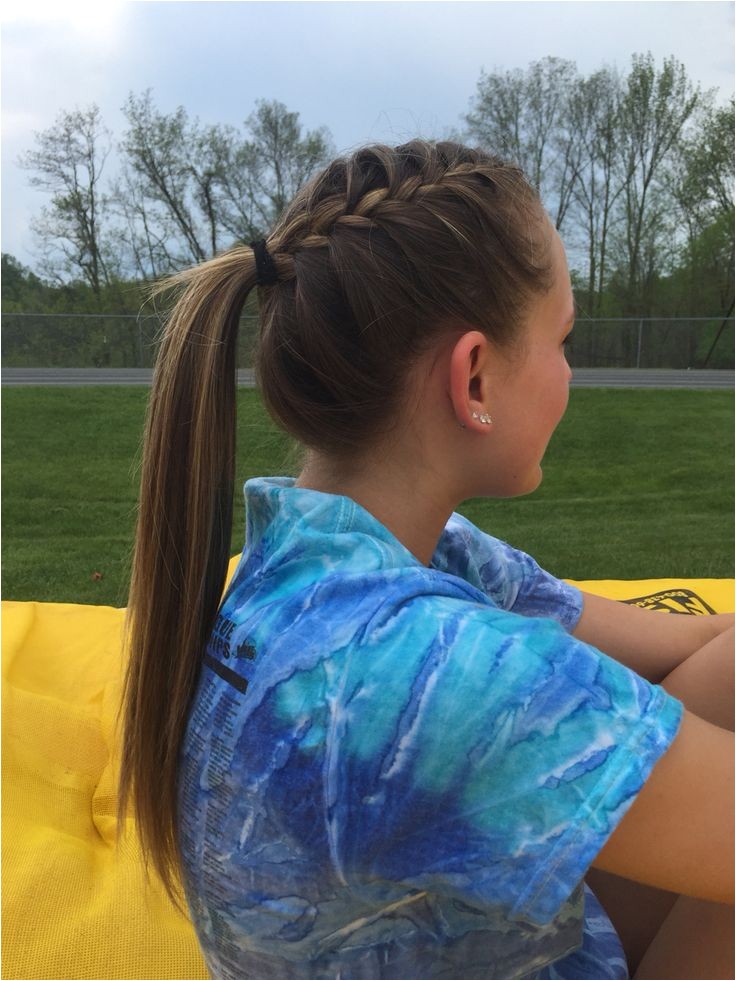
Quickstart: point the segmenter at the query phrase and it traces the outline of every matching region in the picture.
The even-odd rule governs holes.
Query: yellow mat
[[[112,608],[61,604],[6,602],[2,603],[3,738],[2,977],[9,979],[196,979],[208,977],[190,923],[174,909],[155,880],[147,887],[133,833],[127,836],[119,853],[114,848],[116,753],[112,732],[122,673],[121,632],[124,611]],[[590,591],[662,610],[702,614],[733,610],[733,580],[650,580],[634,582],[596,581],[579,584]]]

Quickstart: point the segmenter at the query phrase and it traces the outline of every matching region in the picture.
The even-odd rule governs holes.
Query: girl
[[[726,977],[732,881],[732,745],[726,684],[732,676],[727,618],[666,617],[582,594],[453,512],[465,498],[519,496],[537,488],[545,448],[566,407],[570,374],[563,348],[573,322],[573,298],[562,244],[520,170],[478,150],[416,141],[400,148],[370,147],[333,163],[298,195],[267,240],[240,247],[175,278],[182,291],[165,333],[150,402],[129,613],[131,625],[120,814],[131,791],[143,846],[170,891],[181,871],[190,912],[210,970],[216,978],[622,978],[638,967],[639,977]],[[231,534],[236,333],[243,302],[256,285],[262,308],[256,375],[270,415],[308,449],[301,475],[247,481],[247,547],[221,604]],[[685,961],[685,938],[692,947],[699,974]],[[607,915],[584,877],[588,872],[605,904]],[[672,956],[687,974],[671,973]]]

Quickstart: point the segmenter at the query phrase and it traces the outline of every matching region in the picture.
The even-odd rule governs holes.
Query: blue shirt
[[[481,532],[460,515],[452,515],[427,568],[369,513],[349,498],[295,487],[291,477],[248,480],[246,548],[221,606],[192,706],[180,761],[180,832],[187,902],[209,969],[215,978],[420,978],[627,977],[622,952],[609,922],[581,879],[677,732],[683,706],[661,689],[570,634],[581,613],[581,593],[540,569],[532,558]]]

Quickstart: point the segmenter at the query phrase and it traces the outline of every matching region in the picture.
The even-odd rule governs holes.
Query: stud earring
[[[479,414],[473,411],[472,418],[477,419],[484,424],[491,424],[492,420],[491,416],[485,413]]]

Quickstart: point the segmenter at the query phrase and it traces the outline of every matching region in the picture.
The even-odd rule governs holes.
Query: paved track
[[[572,387],[641,388],[734,389],[734,370],[683,370],[617,369],[575,369],[572,383]],[[17,386],[91,386],[98,385],[147,386],[151,384],[152,371],[147,369],[46,368],[6,368],[0,374],[2,385]],[[238,382],[241,387],[254,387],[253,371],[239,370]]]
[[[592,369],[580,368],[573,370],[572,387],[645,388],[669,389],[674,388],[701,389],[734,389],[734,370],[689,369],[685,370],[655,369]]]

